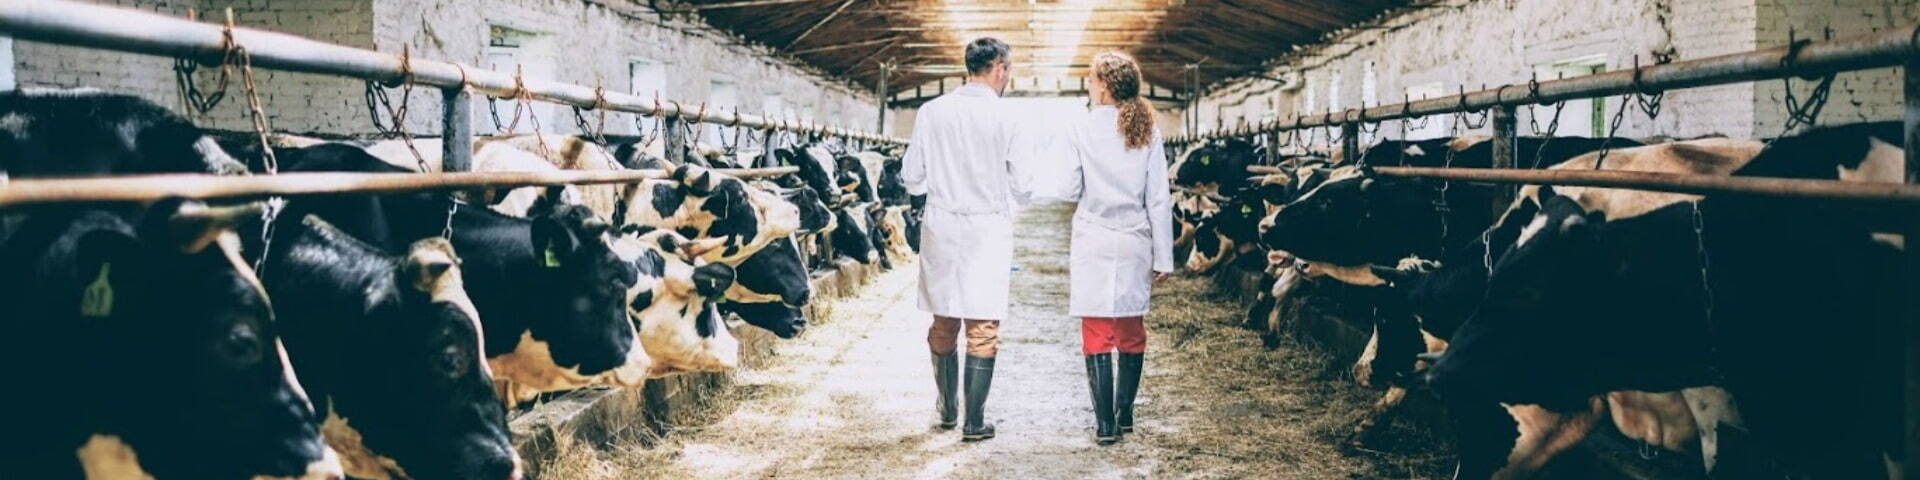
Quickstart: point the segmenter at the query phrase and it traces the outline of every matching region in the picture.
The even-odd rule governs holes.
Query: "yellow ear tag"
[[[1201,157],[1200,162],[1203,165],[1210,165],[1210,156],[1205,156]]]
[[[560,262],[551,244],[547,248],[543,250],[544,264],[547,268],[560,268]]]
[[[1242,215],[1249,215],[1252,213],[1252,209],[1250,205],[1243,205],[1241,209]]]
[[[103,263],[96,278],[84,289],[80,309],[81,316],[97,318],[103,318],[111,315],[114,301],[114,294],[109,279],[111,263]]]

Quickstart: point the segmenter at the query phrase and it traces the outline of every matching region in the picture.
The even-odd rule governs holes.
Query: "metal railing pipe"
[[[1281,131],[1473,111],[1502,106],[1520,106],[1558,101],[1711,86],[1796,76],[1813,77],[1839,72],[1897,66],[1920,57],[1920,24],[1858,36],[1786,46],[1612,71],[1578,77],[1508,85],[1455,95],[1323,114],[1303,115],[1262,125],[1257,131]],[[1218,131],[1179,137],[1174,140],[1181,143],[1233,137],[1236,131]]]
[[[190,59],[213,65],[221,61],[227,49],[223,27],[150,12],[62,0],[0,1],[0,33],[24,40]],[[601,90],[585,86],[523,76],[517,83],[513,73],[481,69],[447,62],[414,58],[407,61],[412,83],[442,88],[460,88],[463,84],[492,97],[512,97],[523,89],[532,99],[586,108],[598,107],[656,117],[682,117],[713,124],[776,129],[896,144],[905,142],[901,139],[809,123],[793,123],[726,111],[698,112],[698,108],[669,101]],[[289,34],[235,26],[233,33],[234,42],[248,51],[255,66],[280,70],[332,75],[391,82],[404,79],[401,56],[323,42]]]
[[[1920,205],[1920,185],[1765,177],[1676,174],[1617,170],[1560,170],[1417,167],[1372,167],[1376,175],[1501,184],[1560,185],[1627,189],[1692,194],[1740,194],[1776,197],[1855,201],[1909,205]]]
[[[536,172],[371,173],[283,173],[275,175],[223,176],[200,174],[171,174],[101,177],[16,179],[0,183],[0,208],[37,204],[83,202],[150,202],[169,197],[212,199],[347,193],[396,193],[435,190],[630,183],[668,177],[664,170],[560,171]],[[798,171],[797,166],[741,169],[715,169],[711,171],[745,179],[791,174]]]

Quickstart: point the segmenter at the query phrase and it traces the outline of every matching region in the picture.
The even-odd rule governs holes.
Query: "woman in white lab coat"
[[[1085,359],[1096,420],[1096,443],[1110,445],[1133,430],[1133,406],[1145,350],[1144,316],[1149,310],[1150,288],[1173,270],[1170,187],[1166,159],[1151,105],[1140,95],[1142,80],[1137,62],[1122,53],[1110,52],[1094,56],[1092,75],[1086,81],[1093,108],[1070,127],[1067,140],[1072,166],[1067,197],[1079,199],[1073,221],[1070,260],[1071,289],[1069,315],[1081,318]],[[1118,355],[1117,385],[1115,371],[1115,351]]]

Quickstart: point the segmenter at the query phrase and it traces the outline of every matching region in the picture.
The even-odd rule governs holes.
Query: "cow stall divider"
[[[1369,166],[1376,175],[1507,185],[1568,185],[1696,194],[1730,194],[1850,202],[1894,210],[1903,223],[1892,230],[1920,239],[1920,221],[1913,218],[1920,208],[1920,24],[1864,35],[1818,41],[1791,38],[1786,46],[1643,66],[1636,57],[1632,68],[1561,79],[1527,81],[1446,96],[1318,114],[1306,114],[1253,126],[1171,138],[1174,146],[1243,137],[1277,149],[1283,132],[1292,140],[1302,131],[1337,128],[1342,132],[1337,139],[1327,132],[1330,145],[1336,139],[1342,157],[1365,166],[1357,135],[1365,125],[1391,120],[1424,121],[1426,116],[1453,114],[1476,130],[1465,114],[1484,111],[1481,122],[1492,122],[1492,168]],[[1550,142],[1559,114],[1558,102],[1621,95],[1631,99],[1622,101],[1619,116],[1637,105],[1650,118],[1657,117],[1664,91],[1797,77],[1822,81],[1804,102],[1794,101],[1792,85],[1787,85],[1788,135],[1797,127],[1811,127],[1835,73],[1891,67],[1903,68],[1906,184],[1776,178],[1740,177],[1575,169],[1561,170],[1516,169],[1517,106],[1553,106],[1554,118],[1545,132]],[[1920,296],[1908,295],[1904,317],[1906,343],[1905,384],[1905,459],[1920,459]],[[1903,254],[1907,290],[1920,283],[1920,252],[1909,249]],[[1256,165],[1247,168],[1255,174],[1280,173],[1280,167]],[[1496,199],[1496,209],[1505,208],[1515,193],[1510,189]],[[1920,469],[1908,465],[1904,478],[1920,480]],[[1621,116],[1614,117],[1613,128],[1618,128]]]
[[[848,149],[905,144],[903,139],[831,126],[708,108],[641,96],[448,62],[345,46],[278,32],[234,26],[230,9],[222,26],[151,12],[63,0],[0,1],[0,35],[21,40],[175,58],[185,99],[194,66],[240,67],[247,78],[247,97],[263,152],[271,159],[270,126],[263,123],[251,80],[251,67],[361,79],[368,82],[368,106],[377,128],[382,126],[376,102],[385,104],[385,88],[424,86],[441,90],[442,110],[443,168],[441,173],[274,173],[250,176],[178,175],[130,175],[78,178],[0,178],[0,209],[38,204],[81,202],[145,202],[167,197],[231,199],[346,193],[391,193],[509,187],[633,183],[668,176],[661,170],[525,172],[472,172],[473,95],[516,101],[519,107],[545,101],[601,114],[598,128],[588,130],[581,115],[582,134],[600,140],[607,110],[658,119],[651,135],[640,129],[648,145],[663,140],[668,162],[687,166],[702,123],[732,130],[735,144],[749,134],[765,147],[762,158],[743,162],[748,168],[715,168],[711,171],[746,179],[792,174],[797,167],[776,166],[775,146],[809,140]],[[529,460],[550,457],[561,433],[597,437],[600,444],[636,428],[663,434],[671,422],[709,401],[707,393],[729,381],[724,374],[695,374],[648,382],[643,389],[582,389],[544,400],[534,409],[509,421],[516,448]],[[877,272],[858,263],[841,261],[832,272],[812,278],[815,299],[848,296]],[[402,98],[386,106],[393,124],[381,132],[412,142],[404,129],[407,89]],[[742,361],[772,354],[770,335],[742,338]],[[824,307],[815,301],[803,309],[817,323]]]

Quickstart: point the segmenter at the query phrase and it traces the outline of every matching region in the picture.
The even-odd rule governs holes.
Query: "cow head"
[[[870,233],[871,223],[867,210],[869,205],[862,204],[846,206],[838,209],[835,212],[839,226],[829,235],[836,254],[850,258],[862,264],[870,264],[878,260]]]
[[[708,253],[704,259],[736,265],[755,251],[778,238],[782,238],[800,229],[802,222],[800,207],[770,192],[750,186],[744,181],[696,166],[686,166],[671,170],[671,176],[680,186],[692,211],[679,217],[679,228],[692,232],[691,237],[723,239],[726,243],[724,248]]]
[[[1439,232],[1439,220],[1432,214],[1435,190],[1422,181],[1372,176],[1362,169],[1346,167],[1331,174],[1328,180],[1263,220],[1259,226],[1261,243],[1268,248],[1283,250],[1303,259],[1340,265],[1362,265],[1373,262],[1387,262],[1418,251],[1415,246],[1434,241]]]
[[[818,194],[811,189],[805,188],[799,188],[787,190],[776,190],[768,188],[786,201],[794,205],[797,209],[799,217],[799,227],[796,233],[803,234],[821,233],[834,229],[837,225],[834,214],[821,199]]]
[[[883,167],[878,179],[877,189],[880,200],[889,205],[905,205],[909,203],[909,194],[905,186],[902,175],[904,164],[898,157],[890,156],[883,161]]]
[[[617,247],[639,272],[641,280],[628,294],[628,311],[637,322],[641,340],[654,361],[648,377],[658,378],[681,373],[730,370],[738,365],[738,342],[725,327],[715,304],[732,285],[737,277],[735,270],[727,265],[700,261],[702,246],[670,230],[649,230],[621,236]]]
[[[1601,380],[1587,376],[1597,373],[1590,362],[1605,360],[1586,357],[1594,352],[1586,348],[1607,330],[1624,329],[1619,319],[1596,319],[1591,312],[1607,310],[1605,303],[1628,301],[1615,296],[1621,257],[1605,240],[1604,219],[1588,212],[1571,199],[1553,194],[1551,187],[1540,190],[1538,213],[1529,219],[1509,253],[1498,260],[1488,282],[1488,293],[1479,310],[1454,334],[1453,343],[1428,375],[1430,380],[1442,394],[1472,392],[1474,397],[1496,392],[1502,397],[1564,411],[1582,407],[1590,393],[1581,393],[1589,383]]]
[[[831,154],[817,147],[793,148],[776,150],[776,159],[783,164],[799,167],[799,172],[795,175],[805,187],[813,190],[830,206],[837,205],[840,194],[835,173],[835,162]]]
[[[592,214],[580,206],[562,206],[552,215],[532,219],[530,231],[536,270],[526,285],[543,290],[535,297],[546,303],[537,311],[558,312],[557,316],[533,320],[528,335],[540,341],[519,348],[542,350],[521,352],[533,356],[548,355],[554,367],[572,370],[572,376],[590,377],[619,369],[645,356],[635,349],[634,333],[624,308],[627,292],[636,282],[636,273],[631,264],[621,259],[609,245],[608,226],[592,219]],[[508,367],[496,356],[495,366],[507,382],[513,382],[523,369]]]
[[[57,299],[70,307],[58,310],[96,333],[106,343],[89,351],[113,358],[100,365],[112,380],[98,397],[99,421],[113,430],[96,435],[77,453],[89,471],[124,472],[137,468],[160,478],[246,478],[254,476],[337,478],[341,469],[334,452],[320,443],[317,417],[282,348],[269,301],[253,270],[241,259],[240,242],[232,227],[260,215],[259,206],[215,208],[177,199],[161,201],[148,209],[137,233],[119,228],[90,229],[73,242],[71,270],[45,279],[70,278],[76,282],[59,286]]]
[[[371,299],[372,330],[361,347],[345,355],[357,355],[366,367],[345,374],[355,376],[333,386],[335,399],[323,429],[330,444],[343,453],[349,475],[376,479],[397,474],[419,479],[437,478],[518,479],[521,464],[509,441],[503,404],[495,393],[477,313],[465,291],[453,246],[442,238],[417,241],[401,261],[393,279],[399,298]],[[343,403],[348,395],[361,397],[351,408]]]
[[[726,299],[731,303],[777,303],[794,307],[806,306],[810,299],[810,276],[801,258],[795,240],[789,238],[778,240],[751,256],[737,268],[738,278],[726,292]],[[798,327],[779,323],[791,318],[778,318],[762,320],[743,314],[742,318],[749,323],[778,333],[782,331],[798,332]]]

